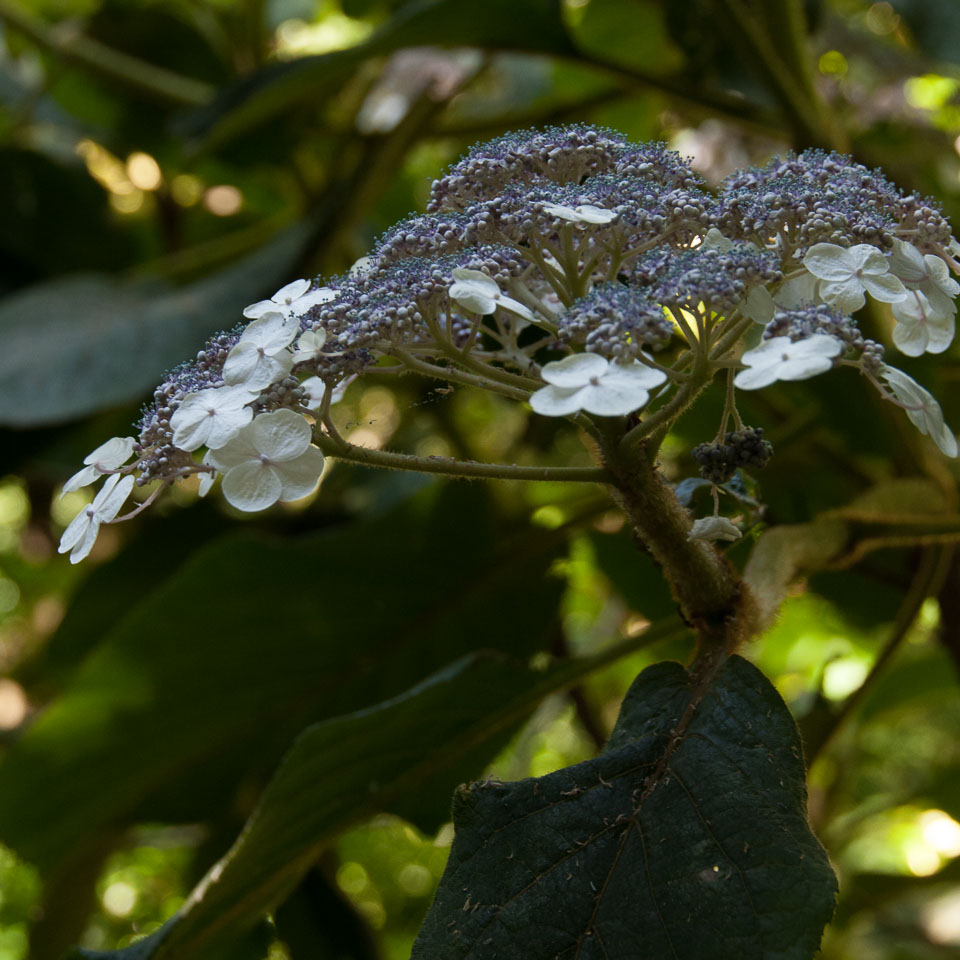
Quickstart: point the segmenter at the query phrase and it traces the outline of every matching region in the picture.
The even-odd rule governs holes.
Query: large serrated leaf
[[[705,690],[677,663],[660,663],[645,670],[632,685],[608,746],[599,757],[535,780],[473,784],[461,790],[454,805],[455,841],[436,898],[412,953],[413,960],[450,960],[467,957],[512,960],[732,960],[810,960],[833,909],[836,881],[826,855],[806,823],[804,770],[798,733],[788,710],[770,682],[746,660],[733,656],[718,670]]]

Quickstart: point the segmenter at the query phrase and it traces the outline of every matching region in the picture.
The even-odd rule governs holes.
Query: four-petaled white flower
[[[243,427],[253,419],[253,410],[247,405],[258,397],[258,392],[248,390],[245,386],[222,386],[188,394],[174,413],[170,422],[173,429],[173,444],[183,450],[192,451],[202,446],[215,449],[223,446]]]
[[[640,409],[648,403],[650,389],[663,383],[666,379],[665,373],[634,360],[628,363],[610,362],[595,353],[578,353],[544,365],[540,374],[548,385],[535,392],[530,398],[530,405],[536,413],[549,416],[566,416],[581,410],[600,416],[615,416],[624,415]]]
[[[892,310],[897,321],[892,333],[892,339],[899,350],[907,356],[916,357],[926,352],[936,354],[944,352],[950,345],[953,339],[955,330],[955,316],[951,311],[944,312],[936,310],[925,293],[919,290],[908,290],[907,298],[892,305]]]
[[[880,372],[881,377],[886,381],[897,400],[904,406],[908,417],[921,433],[930,436],[939,448],[947,456],[955,459],[958,455],[958,445],[956,435],[945,423],[940,405],[929,392],[901,370],[884,365]]]
[[[501,307],[528,320],[533,320],[533,314],[525,305],[511,298],[504,296],[496,282],[486,274],[480,271],[467,268],[455,268],[452,272],[455,281],[449,288],[449,296],[461,306],[470,311],[482,315],[493,314],[497,308]]]
[[[880,250],[869,244],[858,244],[848,248],[829,243],[817,243],[810,248],[802,260],[809,272],[820,279],[819,293],[824,301],[835,306],[845,314],[853,313],[865,304],[865,292],[883,302],[894,303],[904,298],[907,291],[900,279],[889,272],[890,263]]]
[[[294,362],[292,353],[287,349],[299,332],[299,321],[292,314],[285,316],[276,312],[270,312],[251,322],[244,331],[239,341],[230,351],[224,364],[223,375],[227,385],[242,385],[251,390],[261,390],[287,376],[291,371]]]
[[[279,312],[285,316],[300,317],[317,304],[327,302],[336,297],[336,291],[324,286],[310,292],[310,280],[300,279],[287,284],[274,294],[272,298],[249,305],[243,311],[243,316],[252,319],[258,318],[270,312]]]
[[[763,342],[757,347],[744,353],[740,360],[749,368],[739,372],[734,379],[735,387],[747,390],[761,389],[779,380],[791,381],[808,379],[832,368],[832,360],[843,351],[843,344],[838,338],[824,334],[816,334],[808,338],[795,342],[786,336],[775,337]]]
[[[99,476],[118,468],[128,460],[132,453],[135,441],[130,437],[114,437],[98,447],[83,460],[85,466],[66,481],[63,485],[61,495],[74,491],[90,484]]]
[[[130,475],[110,474],[92,502],[78,513],[64,531],[57,550],[60,554],[70,551],[70,561],[73,565],[84,559],[90,552],[97,537],[100,525],[113,520],[128,497],[134,486],[134,477]]]
[[[733,541],[741,538],[742,534],[738,527],[725,517],[719,516],[713,516],[696,519],[688,535],[688,540],[722,540]]]
[[[303,333],[297,341],[293,359],[294,364],[300,363],[315,359],[319,356],[326,341],[327,335],[324,329],[316,331],[309,330]]]
[[[222,492],[230,504],[248,513],[263,510],[278,501],[292,501],[308,495],[316,486],[324,465],[324,458],[320,450],[311,444],[311,427],[304,417],[288,408],[257,416],[226,445],[207,454],[208,461],[223,473]]]
[[[594,225],[600,225],[609,223],[618,218],[617,212],[592,204],[581,204],[574,207],[549,202],[545,202],[540,205],[542,210],[549,215],[575,223],[584,223]]]

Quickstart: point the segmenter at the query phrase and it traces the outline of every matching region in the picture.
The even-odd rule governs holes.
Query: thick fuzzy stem
[[[628,517],[638,538],[660,566],[670,586],[684,619],[698,635],[703,645],[731,651],[754,632],[753,604],[748,589],[724,554],[711,542],[687,539],[692,525],[691,517],[657,469],[640,450],[628,456],[611,444],[602,451],[605,466],[614,479],[611,495]]]

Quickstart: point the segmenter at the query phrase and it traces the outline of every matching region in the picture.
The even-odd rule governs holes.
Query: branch
[[[181,75],[116,50],[84,35],[75,23],[65,22],[52,28],[25,10],[16,0],[0,0],[0,19],[57,58],[158,101],[175,105],[194,107],[207,104],[213,98],[215,91],[211,85]]]

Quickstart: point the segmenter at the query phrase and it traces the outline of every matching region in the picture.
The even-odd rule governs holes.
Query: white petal
[[[293,354],[288,350],[283,350],[273,355],[269,355],[253,343],[240,341],[228,354],[223,371],[224,378],[228,385],[244,387],[251,391],[259,391],[284,378],[291,372],[293,365]]]
[[[496,306],[503,308],[519,316],[528,321],[534,321],[534,316],[530,309],[520,302],[511,298],[502,295],[496,302]]]
[[[545,202],[540,205],[543,212],[551,216],[574,222],[578,222],[581,218],[577,210],[571,207],[550,202]]]
[[[370,256],[364,256],[354,262],[348,271],[348,275],[353,278],[359,278],[365,276],[371,272],[375,264],[374,258]]]
[[[90,465],[84,467],[65,481],[61,489],[61,498],[66,494],[77,490],[95,481],[101,474],[94,466]]]
[[[925,353],[929,339],[926,321],[931,312],[929,302],[923,293],[912,290],[908,298],[893,304],[892,310],[897,322],[892,333],[892,339],[899,350],[907,356],[916,357]]]
[[[706,540],[710,541],[719,539],[733,541],[741,538],[741,532],[728,518],[717,516],[696,519],[688,535],[688,540]]]
[[[211,450],[217,450],[232,440],[253,418],[253,411],[249,406],[238,410],[232,410],[211,418],[207,427],[205,439],[196,446],[205,445]]]
[[[827,243],[818,243],[810,247],[803,259],[804,266],[815,276],[823,280],[832,281],[842,281],[848,279],[853,272],[851,259],[846,249],[838,245]]]
[[[811,304],[818,301],[817,290],[818,278],[808,271],[804,271],[803,273],[784,282],[773,299],[776,305],[784,309],[791,309],[806,304]]]
[[[843,342],[834,336],[825,334],[817,334],[794,343],[789,348],[788,352],[791,359],[796,359],[815,356],[832,358],[840,355],[844,350]]]
[[[580,392],[581,409],[599,416],[622,416],[640,409],[649,402],[649,391],[635,384],[622,381],[611,382],[611,378],[606,377],[597,385],[591,384],[582,388]]]
[[[831,370],[832,364],[829,358],[822,356],[809,356],[805,357],[794,358],[781,364],[777,369],[777,379],[783,381],[796,381],[808,379]]]
[[[934,255],[928,254],[924,257],[931,281],[945,296],[951,299],[957,296],[960,291],[960,284],[951,277],[946,262]]]
[[[600,378],[600,383],[603,387],[612,386],[634,389],[641,388],[646,389],[661,385],[667,378],[667,374],[660,370],[647,366],[636,359],[628,363],[616,362],[610,363],[607,372]]]
[[[306,279],[300,279],[288,283],[273,295],[272,300],[275,304],[288,305],[308,291],[310,286],[310,281]]]
[[[113,437],[97,448],[83,460],[84,464],[95,465],[104,470],[115,469],[127,461],[132,453],[135,442],[133,437]]]
[[[848,249],[848,255],[858,271],[863,275],[870,275],[874,276],[888,274],[890,263],[883,253],[877,248],[870,244],[858,244]]]
[[[318,356],[324,345],[327,337],[326,330],[308,331],[302,334],[297,342],[293,360],[295,364],[314,359]]]
[[[281,409],[274,412],[261,415],[255,418],[250,428],[252,443],[262,454],[275,463],[295,459],[308,447],[312,434],[311,427],[303,416],[289,409]]]
[[[58,548],[58,553],[64,553],[74,548],[84,537],[90,524],[94,521],[94,511],[91,504],[83,507],[71,521],[62,534]],[[99,525],[99,521],[95,522]]]
[[[245,343],[253,344],[261,348],[268,355],[273,355],[288,346],[296,337],[299,332],[299,323],[295,316],[278,313],[274,310],[265,314],[248,325],[245,329],[237,345]]]
[[[324,458],[319,449],[314,446],[310,446],[297,457],[280,465],[277,470],[282,486],[282,490],[279,500],[284,501],[297,500],[311,493],[316,486],[324,467]]]
[[[734,379],[735,387],[745,390],[761,389],[772,384],[778,379],[776,366],[771,365],[748,368],[738,373]]]
[[[614,211],[592,204],[582,204],[575,207],[575,213],[578,215],[581,222],[593,224],[607,224],[618,218],[618,214]]]
[[[97,518],[102,522],[112,521],[116,516],[129,496],[134,486],[134,477],[129,474],[122,477],[117,473],[109,477],[93,502]],[[109,481],[115,481],[112,485]]]
[[[489,296],[480,290],[476,284],[465,282],[456,282],[450,287],[449,292],[450,297],[467,310],[485,316],[495,312],[497,301],[495,297]]]
[[[542,388],[531,395],[529,402],[534,412],[547,416],[567,416],[581,410],[580,400],[583,387],[562,388],[551,384]]]
[[[228,502],[238,509],[248,512],[254,512],[265,509],[277,501],[282,491],[282,484],[274,467],[259,461],[247,461],[230,469],[224,476],[221,489]]]
[[[766,287],[758,286],[752,289],[740,306],[742,314],[757,323],[765,325],[775,316],[775,302]]]
[[[87,526],[84,527],[81,538],[75,543],[70,554],[69,561],[72,565],[80,562],[88,556],[94,545],[99,531],[100,521],[93,517]]]
[[[862,278],[863,285],[873,298],[883,302],[894,303],[906,297],[908,293],[901,280],[892,274],[886,273],[877,275],[865,274]]]
[[[733,241],[723,236],[719,229],[713,227],[707,232],[700,245],[700,249],[704,251],[709,250],[716,250],[721,253],[727,252],[734,247]]]
[[[885,365],[880,374],[891,388],[892,392],[906,407],[907,416],[921,433],[930,435],[941,451],[947,456],[953,458],[957,457],[959,451],[956,436],[945,423],[940,405],[928,391],[902,371]]]
[[[587,385],[592,378],[598,378],[604,375],[609,367],[608,361],[600,355],[592,353],[578,353],[544,365],[541,371],[541,376],[547,383],[564,388],[577,388]]]
[[[305,405],[307,409],[317,411],[321,406],[326,387],[325,382],[318,376],[313,376],[303,381],[300,385],[307,393]]]
[[[269,312],[275,312],[277,309],[277,304],[272,300],[263,300],[245,307],[242,313],[244,317],[253,319],[258,318]]]
[[[475,293],[494,299],[500,296],[500,290],[496,281],[481,271],[467,268],[455,268],[452,272],[455,282],[454,287],[461,283],[466,287],[472,288]]]
[[[313,291],[309,291],[295,301],[291,306],[296,316],[301,316],[308,312],[314,306],[334,300],[337,295],[337,291],[328,287],[322,287]]]
[[[216,479],[217,474],[214,472],[203,472],[198,475],[198,497],[203,498],[208,494]]]
[[[913,245],[894,237],[893,251],[890,258],[890,271],[903,281],[910,283],[919,283],[928,276],[928,269],[922,253]]]
[[[862,282],[857,278],[852,276],[845,280],[839,281],[822,280],[819,286],[819,294],[826,303],[834,305],[844,314],[851,314],[864,306],[865,300]]]

